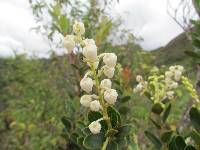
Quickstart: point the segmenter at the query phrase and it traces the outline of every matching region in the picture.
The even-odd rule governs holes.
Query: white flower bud
[[[105,79],[101,81],[100,86],[102,89],[109,88],[110,89],[112,85],[112,83],[110,79]]]
[[[88,126],[90,131],[94,134],[96,134],[100,133],[101,127],[101,123],[100,125],[99,121],[94,121]]]
[[[82,89],[88,93],[91,92],[94,84],[92,79],[87,77],[84,77],[80,82],[81,89]]]
[[[175,95],[174,91],[168,91],[166,94],[169,99],[173,99],[174,97],[174,93]]]
[[[73,29],[74,33],[79,34],[81,35],[85,33],[85,28],[83,23],[81,22],[75,21],[74,26],[73,24]]]
[[[173,74],[173,72],[171,71],[166,71],[165,73],[165,77],[169,79],[170,78],[172,78]]]
[[[86,46],[91,45],[95,45],[95,41],[92,39],[87,39],[83,40],[83,41],[85,45]]]
[[[141,75],[137,75],[136,77],[136,81],[139,82],[143,81],[143,77]]]
[[[116,101],[118,96],[118,92],[117,94],[116,90],[112,89],[107,89],[104,93],[104,98],[106,102],[110,104],[114,104]]]
[[[106,77],[107,75],[108,78],[112,78],[114,76],[115,68],[114,67],[110,67],[106,65],[103,67],[103,71]]]
[[[113,53],[105,53],[104,58],[103,56],[103,61],[107,66],[111,67],[115,67],[115,66],[117,62],[117,56]]]
[[[181,79],[182,73],[181,71],[177,70],[176,69],[174,77],[176,81],[179,81]]]
[[[68,50],[68,53],[71,53],[75,47],[75,45],[74,36],[72,35],[66,35],[68,36],[64,37],[63,42],[64,47]]]
[[[80,100],[80,102],[83,106],[88,107],[90,107],[90,103],[92,102],[92,96],[90,95],[83,95]]]
[[[174,89],[178,87],[178,83],[176,82],[171,82],[171,84],[169,86],[170,89]]]
[[[88,45],[84,47],[82,53],[87,60],[91,62],[96,62],[98,60],[97,53],[97,49],[96,45]]]
[[[183,72],[184,71],[184,67],[180,65],[177,66],[177,67],[179,71]]]
[[[92,111],[96,111],[96,112],[100,110],[102,107],[100,104],[101,103],[97,100],[95,100],[90,103],[90,108]]]
[[[135,94],[136,93],[141,92],[144,88],[143,84],[141,83],[137,84],[137,85],[134,89]]]

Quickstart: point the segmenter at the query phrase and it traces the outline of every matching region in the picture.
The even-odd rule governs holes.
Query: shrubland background
[[[50,150],[61,148],[68,144],[61,136],[63,125],[60,118],[65,115],[69,117],[73,120],[74,124],[78,124],[80,120],[85,120],[84,114],[88,111],[79,105],[79,97],[81,93],[79,86],[79,82],[81,78],[80,74],[83,74],[84,68],[78,53],[69,55],[58,56],[52,52],[50,59],[25,58],[27,57],[22,55],[15,58],[0,58],[0,149],[4,150],[23,149],[29,150],[46,149]],[[119,18],[112,18],[108,11],[116,1],[112,0],[106,1],[102,1],[104,7],[100,8],[96,6],[100,5],[98,0],[89,0],[86,2],[75,0],[73,2],[65,0],[56,1],[55,6],[49,6],[45,3],[32,4],[30,0],[36,19],[43,14],[41,9],[46,8],[52,18],[52,23],[46,31],[50,40],[56,31],[64,35],[72,32],[71,27],[75,19],[82,19],[85,25],[86,31],[86,37],[94,38],[98,47],[100,52],[105,52],[114,51],[118,56],[118,61],[121,65],[117,74],[114,79],[115,86],[123,98],[122,104],[117,106],[119,110],[123,115],[124,121],[133,123],[137,141],[141,150],[145,146],[151,149],[150,144],[143,134],[144,130],[151,124],[148,119],[149,115],[150,103],[147,99],[139,97],[132,93],[132,87],[136,84],[135,77],[138,73],[147,77],[151,68],[157,66],[164,70],[170,65],[176,64],[183,65],[186,71],[185,74],[195,83],[195,61],[184,53],[185,50],[190,50],[194,49],[184,33],[175,38],[165,46],[150,52],[146,52],[137,44],[137,40],[142,40],[132,35],[129,31],[122,28],[123,21]],[[181,98],[173,102],[173,111],[169,120],[173,124],[183,125],[182,118],[186,109],[189,104],[189,96],[184,92],[180,92]],[[68,12],[67,16],[62,14],[61,9],[64,4],[67,8]],[[121,44],[114,44],[113,40],[116,41]],[[39,26],[36,30],[40,30]]]

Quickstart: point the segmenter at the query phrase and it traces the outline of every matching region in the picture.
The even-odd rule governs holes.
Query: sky
[[[144,40],[140,44],[144,49],[149,50],[157,48],[165,45],[174,37],[181,33],[182,29],[167,15],[166,8],[166,0],[121,0],[119,4],[115,6],[114,14],[122,16],[124,23],[124,27],[129,29],[137,36],[141,36]],[[31,28],[35,27],[36,23],[28,2],[28,0],[0,0],[0,56],[3,57],[14,56],[15,53],[20,54],[26,53],[30,55],[35,54],[40,57],[45,57],[48,52],[50,48],[48,41],[43,36],[39,34],[34,32]],[[173,3],[177,2],[179,0],[173,0]]]

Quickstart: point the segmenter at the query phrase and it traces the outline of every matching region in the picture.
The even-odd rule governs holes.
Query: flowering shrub
[[[79,149],[100,149],[104,150],[109,149],[122,149],[128,146],[126,143],[128,140],[132,126],[128,124],[122,124],[121,119],[120,113],[116,110],[114,106],[118,99],[118,94],[116,90],[112,88],[112,79],[115,73],[115,69],[117,62],[117,58],[116,54],[112,53],[103,53],[98,55],[97,48],[94,39],[84,39],[83,35],[85,31],[84,24],[80,22],[76,21],[73,27],[74,35],[68,35],[65,37],[63,42],[65,47],[70,54],[72,52],[76,45],[82,47],[83,62],[87,63],[88,69],[83,77],[80,82],[80,86],[84,94],[80,97],[80,102],[82,106],[88,109],[88,119],[89,123],[87,127],[76,133],[76,144]],[[67,129],[70,125],[72,123],[66,118],[61,118]]]
[[[187,77],[183,76],[184,68],[178,65],[169,67],[169,70],[164,73],[166,74],[160,74],[157,68],[152,69],[152,74],[148,78],[146,82],[139,74],[136,78],[137,84],[133,91],[141,95],[145,95],[151,100],[153,104],[151,108],[150,120],[154,126],[157,129],[154,134],[152,131],[146,129],[145,134],[149,140],[153,143],[155,148],[158,149],[181,150],[194,150],[199,149],[200,143],[199,138],[200,140],[200,113],[199,109],[200,107],[200,103],[199,98],[195,90],[192,85],[189,81]],[[182,129],[175,128],[166,121],[171,111],[173,102],[178,96],[177,89],[181,83],[187,90],[193,99],[195,100],[193,105],[189,112],[190,121],[194,129],[186,135],[180,131]]]

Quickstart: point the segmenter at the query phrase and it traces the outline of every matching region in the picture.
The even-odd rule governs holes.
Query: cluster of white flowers
[[[79,44],[79,37],[85,33],[85,28],[83,23],[81,22],[75,21],[75,24],[73,26],[73,30],[75,34],[76,35],[66,35],[63,40],[63,45],[68,51],[68,53],[72,53],[73,49],[75,48],[76,44]]]
[[[82,90],[88,93],[80,98],[80,102],[82,106],[87,107],[92,111],[98,112],[99,111],[106,112],[104,109],[109,105],[114,105],[117,100],[118,94],[116,90],[112,88],[112,82],[110,79],[114,76],[115,68],[115,67],[117,63],[117,56],[113,53],[105,53],[98,55],[97,51],[97,47],[94,40],[92,39],[85,39],[81,36],[83,35],[85,31],[84,24],[76,21],[73,27],[73,32],[74,30],[75,35],[67,35],[64,40],[64,45],[68,50],[70,53],[74,48],[76,44],[78,44],[82,46],[83,61],[87,63],[87,64],[90,68],[89,70],[84,76],[80,82],[80,86]],[[92,122],[89,126],[90,131],[94,134],[96,134],[100,132],[101,128],[101,124],[99,123],[103,118],[102,119]],[[102,59],[104,65],[98,70],[99,63]],[[103,73],[106,77],[106,79],[103,79],[100,83],[98,78],[102,77]],[[93,94],[92,95],[92,92],[95,87],[98,95]]]
[[[148,82],[143,80],[143,77],[141,75],[137,75],[136,78],[136,80],[138,83],[134,89],[133,90],[134,93],[138,93],[143,94],[143,91],[147,88],[148,84]]]
[[[178,83],[180,80],[183,74],[184,69],[183,66],[177,65],[169,67],[169,70],[165,72],[165,83],[167,88],[166,97],[170,98],[168,99],[173,99],[175,94],[175,93],[176,92],[172,91],[178,87]]]
[[[184,68],[183,67],[179,65],[177,65],[169,67],[169,70],[165,72],[165,75],[158,75],[158,70],[152,75],[148,77],[148,82],[143,80],[143,77],[140,75],[139,74],[136,78],[137,83],[138,82],[137,86],[132,90],[135,91],[133,92],[142,94],[147,91],[150,90],[151,96],[152,96],[151,98],[155,103],[160,101],[161,100],[166,98],[170,99],[174,99],[175,94],[175,90],[178,86],[178,84],[182,77],[184,70]],[[154,93],[151,88],[152,86],[150,85],[153,85],[155,89],[154,88]],[[156,93],[155,91],[156,89]]]

